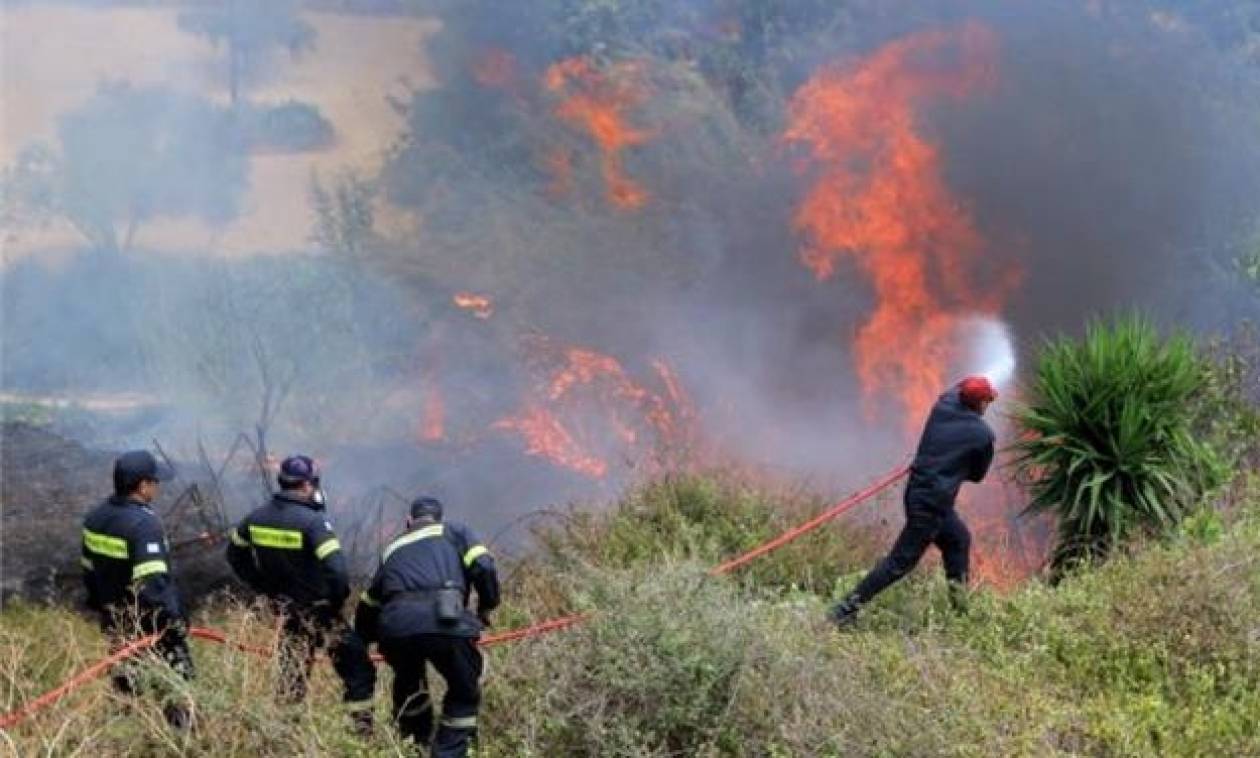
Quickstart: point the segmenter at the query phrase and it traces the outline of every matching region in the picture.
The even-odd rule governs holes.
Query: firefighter
[[[914,568],[930,545],[935,544],[940,550],[955,607],[961,609],[968,575],[971,534],[955,510],[955,499],[963,481],[980,482],[986,476],[994,455],[994,433],[982,417],[991,403],[997,398],[997,392],[985,376],[970,376],[939,397],[929,416],[913,461],[904,496],[906,523],[888,555],[874,567],[848,596],[831,610],[829,618],[840,629],[852,624],[862,606]]]
[[[83,520],[81,559],[89,606],[99,614],[101,627],[115,651],[133,639],[154,634],[160,635],[152,649],[183,679],[192,679],[195,670],[187,642],[187,620],[180,593],[172,576],[168,553],[169,547],[160,520],[150,507],[159,494],[159,483],[169,472],[161,471],[153,455],[146,451],[129,451],[116,459],[113,472],[114,495],[97,505]],[[111,679],[116,689],[127,694],[137,694],[141,688],[137,670],[127,662],[115,669]],[[187,708],[174,702],[164,705],[165,718],[173,727],[186,728],[191,717]]]
[[[282,620],[283,636],[279,651],[281,699],[295,704],[305,698],[310,671],[316,652],[327,644],[330,657],[343,684],[343,698],[356,731],[365,736],[372,732],[372,705],[376,673],[363,641],[343,620],[342,609],[349,592],[348,570],[340,544],[324,511],[319,468],[311,458],[298,454],[282,461],[277,479],[280,489],[269,502],[254,510],[230,532],[227,558],[236,574],[255,591],[267,597],[273,610]]]
[[[499,585],[493,558],[472,532],[462,524],[442,521],[443,505],[435,498],[421,497],[412,502],[406,532],[385,549],[379,567],[356,610],[355,627],[366,640],[378,642],[381,653],[394,671],[393,698],[394,718],[403,737],[414,739],[419,746],[428,745],[433,728],[433,712],[427,687],[425,664],[431,664],[448,684],[437,731],[431,746],[434,758],[465,756],[476,733],[483,663],[477,644],[482,628],[490,625],[489,614],[499,603]],[[470,589],[477,590],[477,611],[469,611]]]

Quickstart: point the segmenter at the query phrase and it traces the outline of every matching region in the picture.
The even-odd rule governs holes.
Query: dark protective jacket
[[[400,638],[422,634],[475,638],[481,633],[480,616],[494,609],[500,601],[497,573],[492,556],[468,528],[458,523],[431,523],[413,528],[390,544],[383,553],[380,565],[368,589],[362,594],[355,618],[355,628],[366,640],[373,641],[384,638]],[[454,622],[439,621],[436,609],[435,590],[446,586],[457,587],[461,592],[464,609],[461,619]],[[471,588],[477,591],[478,605],[476,614],[468,609]]]
[[[85,518],[83,523],[81,559],[89,606],[102,613],[106,624],[112,624],[112,615],[132,606],[158,627],[186,618],[180,594],[172,576],[168,555],[169,547],[159,519],[147,504],[127,497],[112,496],[95,507]]]
[[[925,505],[936,510],[946,510],[952,506],[963,481],[981,482],[988,471],[994,456],[994,434],[980,414],[964,406],[959,398],[958,390],[954,389],[943,394],[935,404],[926,423],[911,469],[905,496],[906,502]]]
[[[338,612],[349,593],[348,571],[340,544],[324,512],[311,503],[291,496],[282,491],[274,495],[271,501],[253,511],[230,532],[227,558],[237,575],[254,590],[271,598],[290,601],[300,607],[321,606],[334,615]]]

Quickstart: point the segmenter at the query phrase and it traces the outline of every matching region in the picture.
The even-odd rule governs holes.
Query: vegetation
[[[217,225],[235,218],[247,179],[247,163],[231,113],[204,99],[165,88],[114,83],[101,86],[93,98],[60,119],[56,145],[29,144],[0,177],[0,192],[6,224],[39,224],[54,220],[68,222],[95,251],[126,252],[143,224],[157,217],[192,217]]]
[[[205,38],[217,47],[222,44],[226,49],[228,68],[228,92],[233,105],[238,104],[246,82],[261,72],[277,48],[286,50],[294,57],[313,49],[316,36],[315,29],[299,15],[297,3],[292,0],[273,0],[263,3],[244,0],[217,1],[194,3],[193,8],[180,13],[178,23],[182,30]]]
[[[819,581],[813,589],[759,578],[811,565],[819,578],[840,574],[828,559],[864,542],[863,533],[832,527],[749,568],[764,573],[712,579],[703,568],[757,538],[746,530],[774,531],[816,505],[810,499],[758,491],[723,478],[695,478],[656,484],[633,494],[605,517],[583,516],[544,531],[549,546],[535,557],[505,567],[511,605],[498,618],[502,629],[571,609],[595,612],[588,624],[540,638],[490,649],[480,756],[849,755],[1243,755],[1260,750],[1260,660],[1254,653],[1253,629],[1260,624],[1260,495],[1213,529],[1182,529],[1178,538],[1115,560],[1097,571],[1074,575],[1054,589],[1035,581],[1005,597],[978,591],[965,617],[952,614],[940,574],[924,571],[882,596],[853,633],[837,636],[820,622],[827,603],[847,588]],[[94,683],[5,735],[19,754],[244,755],[406,755],[387,727],[366,743],[349,737],[330,666],[319,667],[309,702],[293,709],[274,705],[274,671],[243,652],[197,642],[198,679],[189,684],[171,680],[159,665],[151,665],[154,696],[132,701],[115,697],[104,682]],[[46,690],[105,653],[95,628],[69,611],[11,605],[0,618],[0,672],[6,710]],[[252,644],[271,645],[272,621],[256,609],[222,601],[209,604],[197,620]],[[200,727],[184,736],[163,725],[158,691],[193,703]],[[389,674],[383,666],[378,717],[385,721]],[[847,566],[861,565],[869,550],[859,547]]]
[[[1202,389],[1205,368],[1188,336],[1177,336],[1162,342],[1154,326],[1136,317],[1090,325],[1083,343],[1064,338],[1049,342],[1040,354],[1026,402],[1015,413],[1024,436],[1015,444],[1020,468],[1031,482],[1031,512],[1052,512],[1058,520],[1058,537],[1052,564],[1058,573],[1088,560],[1106,557],[1115,547],[1136,533],[1165,531],[1173,527],[1225,478],[1224,464],[1214,449],[1193,430],[1196,398]]]

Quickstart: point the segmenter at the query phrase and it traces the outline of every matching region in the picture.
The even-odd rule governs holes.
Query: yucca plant
[[[1030,485],[1032,499],[1027,512],[1053,514],[1057,520],[1057,541],[1050,566],[1054,580],[1076,565],[1105,557],[1113,548],[1136,533],[1158,533],[1173,526],[1225,478],[1224,468],[1211,447],[1192,433],[1196,397],[1205,367],[1189,337],[1180,334],[1163,341],[1152,323],[1135,315],[1108,323],[1091,323],[1083,342],[1062,337],[1048,342],[1040,351],[1033,381],[1013,415],[1022,432],[1015,446],[1017,470]]]

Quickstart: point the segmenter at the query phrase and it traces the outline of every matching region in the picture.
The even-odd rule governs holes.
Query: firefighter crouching
[[[281,700],[299,703],[306,695],[307,683],[316,652],[325,645],[344,689],[343,697],[356,731],[365,735],[372,731],[372,703],[376,674],[363,640],[348,627],[340,613],[350,590],[347,566],[337,538],[325,514],[318,467],[310,457],[298,455],[283,460],[278,476],[280,490],[269,502],[254,510],[229,533],[228,560],[236,574],[255,591],[267,597],[282,622],[283,636],[279,652]]]
[[[183,678],[190,679],[195,672],[186,637],[187,620],[179,590],[172,577],[167,542],[160,520],[150,508],[159,491],[159,480],[166,477],[148,451],[130,451],[116,459],[113,473],[114,495],[95,507],[83,520],[81,559],[89,606],[99,613],[101,626],[114,651],[134,639],[153,634],[161,634],[152,649]],[[130,662],[117,666],[111,678],[118,691],[136,695],[141,687],[135,666]],[[189,711],[182,705],[168,702],[164,707],[165,718],[171,725],[181,729],[189,725]]]
[[[430,663],[447,682],[441,717],[431,748],[434,758],[465,756],[476,733],[483,660],[476,644],[483,626],[489,624],[488,614],[499,604],[499,586],[494,562],[488,551],[465,525],[442,522],[443,507],[435,498],[420,497],[411,504],[406,533],[386,547],[379,567],[356,612],[355,626],[364,639],[378,642],[380,651],[394,671],[393,696],[394,717],[404,738],[414,739],[419,746],[428,745],[433,727],[433,710],[427,688],[425,665]],[[468,609],[470,590],[476,588],[478,601],[476,614]]]

